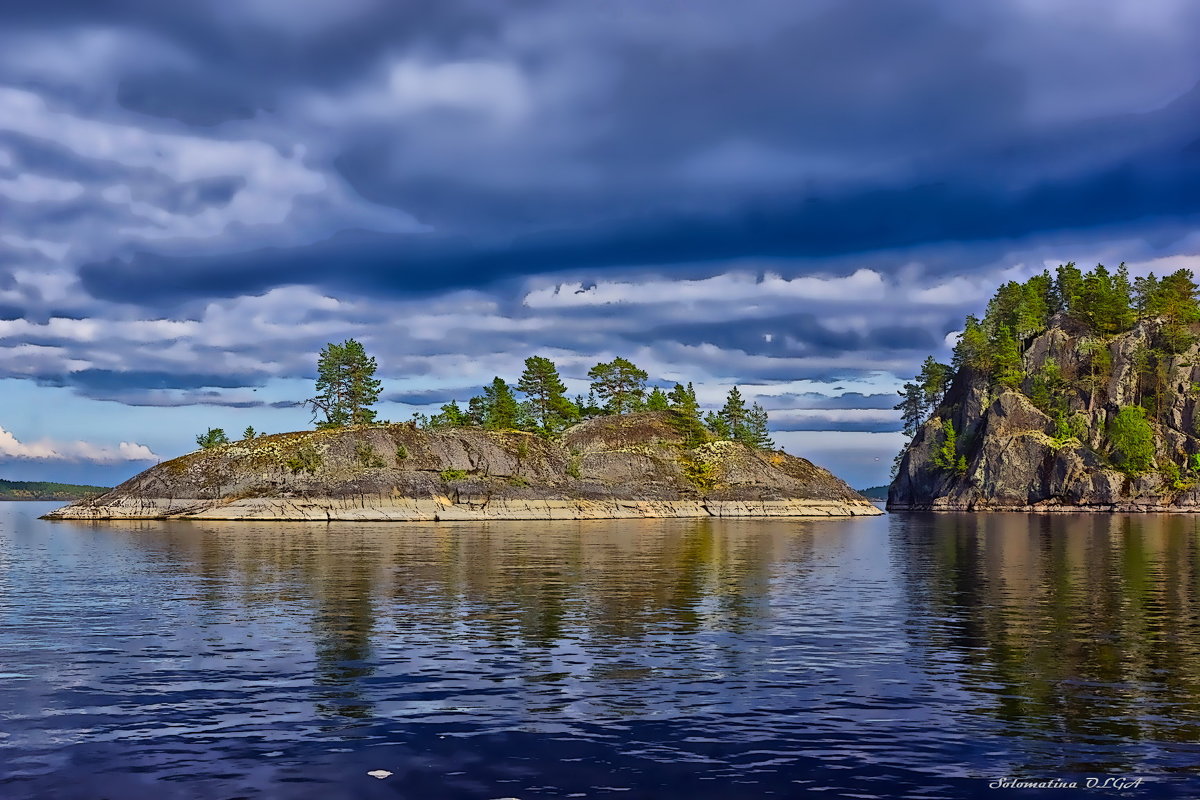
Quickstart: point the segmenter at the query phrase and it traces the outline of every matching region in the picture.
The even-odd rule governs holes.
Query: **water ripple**
[[[676,521],[404,525],[205,523],[49,524],[35,520],[40,504],[0,504],[0,796],[6,798],[437,797],[441,798],[678,797],[960,797],[984,794],[995,777],[1141,776],[1153,779],[1154,796],[1189,796],[1200,751],[1200,547],[1194,518],[905,515],[870,520]]]

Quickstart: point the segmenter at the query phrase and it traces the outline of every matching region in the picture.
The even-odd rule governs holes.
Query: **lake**
[[[1102,795],[1190,798],[1200,793],[1200,519],[1190,516],[897,515],[850,520],[697,520],[438,524],[129,522],[90,524],[38,521],[54,503],[0,503],[0,798],[613,798],[900,797],[913,798],[1097,796],[1064,789],[989,789],[998,780],[1144,779]]]

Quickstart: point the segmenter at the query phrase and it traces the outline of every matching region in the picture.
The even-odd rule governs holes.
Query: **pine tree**
[[[1026,283],[1027,294],[1037,296],[1041,305],[1045,310],[1047,325],[1050,316],[1060,310],[1052,276],[1048,270],[1044,270],[1040,274],[1032,276]]]
[[[487,398],[482,395],[472,396],[468,401],[468,405],[466,413],[469,425],[480,427],[484,426],[488,415]]]
[[[1183,323],[1190,323],[1200,320],[1200,305],[1197,300],[1197,295],[1200,291],[1190,270],[1181,269],[1162,278],[1153,296],[1151,313],[1163,316],[1172,321]]]
[[[605,410],[611,414],[621,414],[638,410],[642,406],[648,374],[624,358],[618,357],[611,362],[597,364],[587,373],[592,382],[592,390],[605,404]]]
[[[1189,328],[1190,324],[1200,320],[1200,305],[1197,300],[1198,288],[1189,270],[1182,269],[1163,277],[1156,288],[1151,304],[1154,314],[1163,318],[1165,323],[1161,330],[1162,346],[1167,353],[1180,353],[1189,348],[1195,340]]]
[[[979,320],[973,315],[967,315],[964,324],[964,329],[954,349],[952,365],[956,371],[965,367],[984,374],[990,374],[992,369],[992,350],[987,334]]]
[[[992,345],[994,353],[993,375],[997,383],[1008,388],[1019,388],[1023,379],[1023,372],[1021,354],[1017,341],[1011,329],[1004,327],[999,330]]]
[[[775,445],[769,433],[769,421],[767,412],[759,403],[754,402],[746,415],[745,434],[742,440],[747,445],[757,449],[773,450]]]
[[[1122,262],[1113,278],[1114,304],[1113,302],[1114,329],[1119,332],[1123,332],[1132,328],[1136,322],[1137,317],[1134,305],[1134,293],[1127,266]]]
[[[707,439],[706,429],[699,416],[699,406],[693,385],[690,381],[687,386],[677,383],[668,394],[669,407],[674,419],[676,426],[684,435],[684,446],[690,448],[702,443]]]
[[[597,405],[594,391],[590,391],[586,399],[582,394],[578,394],[575,399],[573,404],[577,410],[576,415],[578,419],[588,420],[603,415],[604,410]]]
[[[1067,264],[1059,266],[1056,271],[1054,290],[1055,294],[1057,310],[1064,311],[1074,316],[1078,309],[1078,302],[1084,280],[1082,274],[1073,261]]]
[[[250,440],[256,438],[258,434],[255,429],[251,426],[247,426],[243,432],[243,440]]]
[[[203,434],[196,436],[196,444],[203,449],[207,449],[230,443],[229,439],[223,428],[210,428]]]
[[[744,438],[744,433],[747,411],[744,401],[738,387],[734,386],[730,389],[724,405],[718,412],[718,416],[724,423],[728,431],[726,438],[737,440]]]
[[[664,411],[670,408],[669,401],[667,395],[661,388],[655,387],[646,398],[645,405],[645,410],[650,411]]]
[[[512,390],[504,380],[497,376],[490,385],[484,388],[484,393],[480,407],[482,411],[482,427],[495,430],[508,429],[519,429],[521,421],[521,409]]]
[[[693,385],[690,381],[686,387],[677,382],[668,395],[669,407],[673,410],[688,416],[699,418],[698,412],[699,406]]]
[[[1138,317],[1154,316],[1161,312],[1158,308],[1159,292],[1159,280],[1152,271],[1146,276],[1134,279],[1134,306]]]
[[[732,432],[727,423],[722,417],[715,413],[710,411],[705,416],[703,422],[708,431],[714,436],[719,439],[728,440],[732,438]]]
[[[921,391],[921,399],[923,407],[923,413],[927,414],[935,410],[941,403],[947,389],[952,373],[950,366],[936,361],[932,356],[928,356],[922,365],[921,371],[917,378]]]
[[[428,427],[433,428],[449,428],[464,427],[471,424],[469,416],[459,406],[456,401],[452,401],[440,407],[440,412],[429,418]]]
[[[558,432],[579,417],[578,408],[565,397],[566,389],[553,362],[546,358],[538,356],[533,356],[525,360],[525,367],[516,388],[527,396],[530,415],[541,433],[547,435]]]
[[[965,456],[960,456],[957,451],[958,446],[957,433],[951,420],[947,420],[944,427],[944,436],[941,445],[934,451],[931,459],[932,463],[936,468],[959,474],[965,473],[967,466]]]
[[[924,394],[921,386],[913,382],[906,382],[899,392],[901,399],[893,408],[901,412],[904,433],[910,437],[914,435],[925,419],[924,402]]]
[[[373,423],[377,413],[369,407],[378,401],[382,383],[374,377],[377,367],[375,359],[367,355],[362,345],[353,338],[340,343],[328,343],[319,354],[315,397],[304,402],[312,408],[317,428],[322,429]],[[324,414],[324,419],[317,418]]]

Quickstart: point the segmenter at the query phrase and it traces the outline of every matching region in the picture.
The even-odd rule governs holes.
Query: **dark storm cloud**
[[[468,397],[480,391],[480,387],[474,387],[444,388],[433,390],[417,390],[388,393],[381,397],[382,402],[392,402],[418,406],[447,403],[451,398],[463,398]]]
[[[79,271],[85,287],[98,298],[144,303],[175,301],[195,295],[233,296],[284,283],[312,283],[337,289],[405,294],[486,285],[502,279],[564,270],[590,272],[609,269],[690,264],[754,257],[824,257],[950,242],[1006,241],[1037,234],[1128,224],[1154,218],[1178,220],[1200,213],[1200,155],[1173,150],[1068,180],[1040,184],[1006,195],[972,184],[951,182],[855,192],[840,197],[767,200],[715,215],[664,215],[490,242],[429,237],[344,234],[311,246],[214,257],[171,258],[143,252],[128,260],[85,265]]]
[[[233,4],[210,0],[185,3],[163,3],[152,0],[63,0],[29,6],[8,15],[11,26],[32,32],[99,26],[153,34],[184,50],[193,60],[186,67],[141,70],[120,80],[118,98],[129,109],[202,126],[250,118],[257,111],[274,107],[279,91],[296,86],[336,86],[356,78],[383,53],[393,49],[426,48],[445,55],[468,49],[474,41],[496,37],[502,30],[505,16],[540,4],[518,0],[461,1],[449,0],[407,0],[403,2],[250,2]],[[350,13],[335,13],[340,4]]]
[[[113,390],[88,390],[80,393],[92,399],[120,403],[127,406],[146,408],[173,408],[193,406],[205,406],[243,409],[264,407],[268,404],[261,401],[232,399],[216,391],[188,391],[176,393],[164,393],[138,388],[121,391]]]
[[[82,389],[86,394],[122,391],[132,389],[196,389],[209,387],[226,388],[239,388],[262,380],[263,375],[233,375],[222,373],[177,373],[161,371],[117,371],[101,369],[86,369],[68,373],[57,385],[68,385]]]
[[[630,333],[628,338],[634,341],[644,340],[647,336],[656,341],[666,340],[689,344],[712,344],[724,349],[735,349],[749,354],[782,356],[809,355],[833,355],[868,349],[884,349],[929,351],[939,346],[940,337],[926,327],[887,325],[864,332],[831,330],[816,313],[798,311],[790,314],[760,319],[748,319],[733,327],[726,321],[661,325]]]
[[[161,254],[178,248],[118,248],[123,257],[83,265],[83,285],[98,298],[138,303],[178,302],[195,296],[234,296],[288,283],[316,284],[338,291],[433,292],[550,272],[669,268],[753,257],[824,258],[950,242],[985,242],[1194,214],[1200,209],[1200,160],[1186,146],[1200,139],[1197,93],[1157,112],[1034,125],[1029,113],[1045,65],[999,56],[1000,36],[1021,14],[990,2],[967,14],[947,1],[860,6],[753,1],[734,19],[724,4],[702,2],[669,12],[620,2],[605,16],[583,5],[463,2],[335,3],[155,4],[137,0],[32,7],[11,19],[12,36],[100,24],[167,42],[168,51],[117,68],[117,99],[132,109],[200,126],[232,120],[241,132],[305,140],[371,201],[407,210],[438,228],[428,237],[345,232],[315,244],[206,254],[202,243],[185,259]],[[464,107],[475,73],[447,77],[428,65],[467,63],[510,69],[520,98],[512,132],[499,133]],[[238,189],[225,178],[202,185],[146,189],[138,200],[180,213],[218,204]],[[400,94],[371,95],[396,63],[422,66]],[[438,92],[432,107],[378,116],[421,90]],[[314,97],[331,99],[336,117],[315,121],[306,111]],[[57,210],[60,220],[87,216],[91,200]],[[1093,46],[1120,42],[1116,28]],[[76,174],[104,168],[80,160]]]
[[[33,321],[56,316],[116,321],[148,316],[197,321],[169,356],[144,339],[100,347],[13,325],[6,343],[63,346],[62,358],[26,351],[10,373],[41,378],[82,362],[98,367],[62,381],[87,394],[136,402],[251,402],[216,390],[305,375],[321,342],[343,335],[379,335],[372,345],[390,374],[467,382],[430,359],[443,354],[463,364],[555,346],[567,362],[644,348],[638,358],[727,380],[826,381],[912,367],[925,352],[938,352],[961,316],[953,299],[930,311],[901,296],[909,280],[928,288],[949,273],[1003,269],[1010,252],[1044,255],[1037,244],[1054,238],[1056,258],[1080,242],[1124,236],[1146,257],[1162,254],[1200,216],[1200,90],[1200,58],[1186,36],[1200,11],[1182,2],[1140,11],[1135,25],[1064,0],[1043,5],[937,0],[879,4],[745,0],[734,14],[725,0],[664,5],[628,0],[600,4],[455,0],[246,0],[238,3],[69,0],[1,13],[0,85],[16,108],[38,112],[38,125],[0,121],[0,234],[18,229],[27,249],[69,243],[69,254],[21,255],[22,282],[0,288],[0,314],[22,308]],[[736,271],[845,276],[863,267],[881,274],[887,294],[775,301],[752,293],[690,305],[523,306],[525,292],[551,281],[583,281],[701,278]],[[890,409],[882,394],[821,400],[796,397],[794,408]],[[214,362],[224,352],[227,381],[190,373],[186,358]],[[246,319],[267,332],[232,340],[221,332]],[[29,277],[55,271],[81,280],[70,287]],[[391,398],[413,404],[432,394],[408,390]],[[241,304],[285,287],[295,296]],[[23,184],[29,174],[59,183]]]

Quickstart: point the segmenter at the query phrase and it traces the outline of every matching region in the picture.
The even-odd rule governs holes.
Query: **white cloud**
[[[84,187],[78,182],[61,180],[29,173],[25,173],[12,178],[0,179],[0,195],[15,201],[25,203],[65,203],[77,198],[84,192]]]
[[[249,226],[282,225],[296,208],[299,198],[320,195],[320,201],[362,206],[361,201],[349,199],[339,181],[305,163],[305,148],[297,143],[286,154],[267,142],[250,139],[229,139],[151,129],[86,117],[52,108],[37,93],[0,86],[0,129],[56,144],[85,160],[111,163],[130,171],[141,182],[155,180],[181,184],[214,179],[236,179],[241,183],[226,204],[208,205],[189,213],[172,211],[158,204],[155,191],[143,192],[143,185],[110,185],[101,192],[110,207],[127,215],[125,224],[114,229],[122,237],[146,240],[210,238],[223,234],[232,225]],[[28,174],[18,179],[0,181],[0,194],[27,200],[68,200],[85,190],[79,184]],[[401,212],[390,214],[391,224],[410,230],[419,228]]]
[[[194,321],[158,320],[109,321],[98,319],[73,319],[56,317],[43,324],[32,323],[23,319],[0,321],[0,339],[23,336],[46,337],[77,342],[92,342],[119,339],[125,341],[147,343],[174,339],[199,332],[200,324]]]
[[[860,269],[849,275],[838,277],[804,276],[789,279],[770,273],[760,276],[747,272],[733,272],[697,280],[603,281],[586,287],[580,282],[564,283],[532,290],[525,295],[524,304],[530,308],[579,307],[614,304],[721,303],[759,300],[800,299],[850,302],[883,299],[889,287],[880,273],[867,269]]]
[[[34,239],[8,233],[0,233],[0,242],[15,248],[34,252],[53,261],[61,261],[70,248],[68,244],[40,239]]]
[[[327,123],[344,124],[348,119],[379,120],[441,110],[466,111],[502,125],[513,125],[525,119],[531,112],[533,101],[525,76],[515,65],[502,61],[462,61],[435,63],[412,59],[392,61],[375,82],[349,93],[311,95],[300,103],[301,110],[313,119]]]
[[[121,442],[115,446],[100,445],[80,440],[69,442],[57,442],[47,439],[26,443],[20,441],[11,433],[0,426],[0,458],[45,460],[86,461],[96,463],[112,463],[157,460],[161,458],[145,445],[132,442]]]
[[[195,62],[176,46],[143,30],[93,26],[73,26],[41,31],[0,31],[0,66],[7,75],[17,78],[14,82],[68,84],[78,87],[111,87],[115,75],[126,68],[143,68],[150,63],[159,69],[184,67]]]
[[[784,409],[771,412],[771,420],[777,423],[820,422],[832,424],[837,423],[891,423],[897,421],[898,413],[892,410],[855,408],[844,408],[842,409]]]

